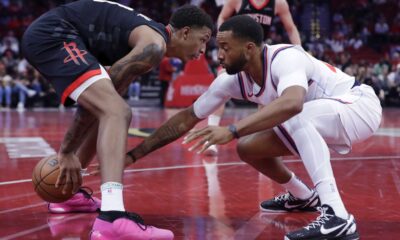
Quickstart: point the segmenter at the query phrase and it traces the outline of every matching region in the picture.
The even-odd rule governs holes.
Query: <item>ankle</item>
[[[116,220],[117,219],[122,218],[127,216],[127,213],[124,211],[100,211],[98,218],[105,221],[110,222],[112,222]]]

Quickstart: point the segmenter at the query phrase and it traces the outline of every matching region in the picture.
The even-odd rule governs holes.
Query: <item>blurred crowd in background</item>
[[[313,55],[322,60],[338,67],[362,82],[372,86],[381,100],[383,106],[395,106],[400,107],[400,0],[287,0],[295,23],[301,35],[303,48]],[[54,90],[27,62],[21,54],[19,46],[21,37],[24,31],[34,19],[50,9],[62,4],[73,1],[39,0],[33,1],[21,0],[0,0],[0,108],[5,109],[15,108],[19,110],[34,107],[59,107],[59,102]],[[172,12],[178,7],[187,3],[199,5],[216,20],[222,7],[216,5],[215,0],[154,0],[150,1],[138,0],[121,0],[117,2],[131,7],[159,22],[166,24]],[[159,69],[155,69],[152,73],[147,75],[140,81],[132,84],[127,94],[128,98],[139,99],[141,85],[150,85],[159,80]],[[285,30],[277,17],[269,35],[267,43],[271,44],[284,43],[289,43]],[[206,55],[211,71],[215,73],[218,65],[216,44],[214,38],[209,44]],[[170,59],[173,69],[172,79],[160,79],[166,81],[172,81],[182,68],[176,60]],[[161,91],[165,91],[165,83],[159,82]]]

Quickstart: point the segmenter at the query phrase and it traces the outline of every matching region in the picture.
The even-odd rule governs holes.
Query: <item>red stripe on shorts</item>
[[[62,99],[61,100],[62,104],[64,104],[67,97],[82,84],[87,80],[94,76],[102,74],[101,73],[101,69],[99,68],[100,69],[91,70],[87,72],[86,72],[79,77],[67,87],[64,91],[62,95]]]

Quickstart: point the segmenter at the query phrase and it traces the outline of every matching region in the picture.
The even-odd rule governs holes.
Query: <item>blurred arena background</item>
[[[338,0],[288,0],[291,12],[302,39],[302,46],[312,54],[320,59],[339,67],[362,82],[373,86],[383,105],[396,107],[400,105],[400,2],[396,0],[358,0],[354,1]],[[14,0],[1,0],[0,6],[0,105],[2,110],[15,109],[21,111],[38,107],[55,108],[59,106],[59,102],[52,88],[42,78],[26,61],[21,55],[19,45],[22,34],[32,21],[46,11],[59,5],[73,1],[40,0],[36,1]],[[170,61],[174,67],[174,72],[171,77],[171,82],[166,84],[161,81],[158,68],[131,85],[125,96],[133,106],[173,106],[181,107],[190,103],[205,90],[204,86],[191,82],[173,83],[178,76],[185,74],[185,67],[177,60],[171,59]],[[178,0],[172,0],[164,1],[122,0],[117,2],[130,6],[159,22],[166,23],[172,12],[178,7],[187,3],[200,5],[216,20],[221,9],[222,1],[206,0],[194,0],[190,1]],[[205,56],[207,63],[206,68],[197,70],[202,74],[215,74],[218,63],[216,56],[217,51],[215,41],[211,40]],[[282,43],[289,43],[285,30],[277,16],[270,32],[267,42],[271,44]],[[170,86],[170,91],[163,95],[162,91],[163,85]],[[189,96],[188,102],[178,104]],[[180,96],[173,96],[174,92],[181,92]],[[166,102],[160,101],[161,97],[165,97]],[[238,101],[236,105],[244,105]]]

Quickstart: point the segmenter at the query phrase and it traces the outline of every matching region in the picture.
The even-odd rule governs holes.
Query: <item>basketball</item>
[[[52,155],[44,158],[37,163],[33,171],[32,177],[32,181],[34,186],[34,189],[39,196],[39,197],[48,202],[52,203],[56,203],[65,201],[72,197],[72,184],[69,184],[67,191],[64,195],[62,192],[63,188],[64,188],[65,184],[61,184],[57,189],[55,186],[59,173],[59,164],[56,155]]]

